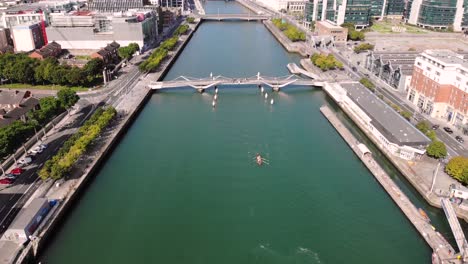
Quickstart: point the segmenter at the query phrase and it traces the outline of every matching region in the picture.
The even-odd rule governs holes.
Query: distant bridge
[[[231,78],[219,75],[217,76],[212,76],[205,78],[197,78],[182,76],[180,76],[171,81],[157,82],[151,82],[149,87],[154,90],[175,88],[182,87],[191,87],[202,93],[206,89],[216,86],[225,85],[249,85],[253,86],[264,85],[271,87],[274,91],[278,91],[282,88],[289,85],[306,86],[323,86],[324,82],[322,81],[310,79],[305,79],[296,75],[291,75],[279,77],[273,77],[261,76],[259,72],[256,76],[245,78]]]
[[[214,21],[234,20],[249,21],[255,21],[266,20],[270,18],[271,17],[267,15],[247,14],[205,14],[200,16],[201,20]]]

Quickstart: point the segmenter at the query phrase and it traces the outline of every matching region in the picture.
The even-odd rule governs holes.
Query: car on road
[[[11,184],[15,181],[13,179],[5,178],[1,179],[0,180],[0,184],[7,185],[7,184]]]
[[[10,174],[17,175],[21,175],[25,170],[19,167],[15,168],[10,171]]]
[[[432,128],[433,130],[437,130],[439,127],[439,125],[433,125]]]
[[[46,144],[41,144],[39,145],[43,150],[47,148],[49,146]]]
[[[43,148],[41,146],[37,146],[35,147],[30,151],[33,153],[42,153],[43,152]]]
[[[456,136],[455,138],[458,142],[463,143],[464,143],[464,139],[460,136]]]
[[[357,69],[354,65],[352,68],[352,71],[356,72],[357,70]]]
[[[447,133],[452,134],[453,132],[453,130],[452,129],[448,127],[445,127],[443,128]]]
[[[30,156],[25,156],[25,157],[19,160],[18,163],[22,165],[29,165],[32,161],[32,157]]]

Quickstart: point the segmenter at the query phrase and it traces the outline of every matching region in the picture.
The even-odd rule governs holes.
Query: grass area
[[[76,55],[75,58],[81,60],[91,60],[91,57],[88,55]]]
[[[14,84],[8,84],[0,85],[0,89],[18,89],[39,90],[60,90],[64,88],[67,88],[67,86],[57,85],[35,85],[16,83],[12,83]],[[82,91],[88,91],[89,88],[84,87],[80,86],[75,86],[77,87],[68,87],[77,92]]]
[[[427,31],[418,27],[413,26],[405,24],[401,24],[397,23],[395,24],[388,22],[383,21],[380,21],[376,22],[372,25],[371,30],[376,32],[383,33],[390,33],[397,34],[401,32],[393,32],[392,27],[396,26],[401,27],[406,29],[405,33],[418,33],[422,34],[427,33]]]

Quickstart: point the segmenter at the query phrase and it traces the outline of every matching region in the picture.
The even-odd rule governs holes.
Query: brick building
[[[29,53],[29,57],[34,58],[36,58],[42,60],[48,57],[57,57],[61,54],[62,50],[60,44],[56,43],[54,41],[39,49],[34,51],[30,54]]]
[[[333,37],[335,43],[346,43],[347,39],[348,30],[349,29],[334,25],[331,23],[327,21],[318,21],[316,24],[316,30],[315,28],[316,33],[320,36],[329,36]]]
[[[467,134],[468,132],[468,61],[464,59],[463,55],[458,54],[449,50],[427,50],[416,58],[412,77],[407,97],[412,103],[418,107],[420,111],[453,125]]]
[[[113,41],[113,42],[109,44],[105,47],[96,52],[91,55],[91,58],[98,58],[103,60],[105,64],[116,62],[119,60],[118,49],[120,46],[117,42]]]

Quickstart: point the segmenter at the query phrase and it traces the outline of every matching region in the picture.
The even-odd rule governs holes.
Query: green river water
[[[318,110],[324,103],[336,107],[319,88],[288,87],[279,93],[269,93],[275,100],[274,106],[265,101],[255,87],[221,87],[217,108],[212,109],[213,90],[200,95],[190,88],[163,91],[154,94],[62,225],[41,258],[44,263],[172,263],[176,264],[311,263],[430,263],[430,249],[382,188]],[[271,76],[287,75],[286,63],[298,61],[300,57],[286,52],[260,22],[207,22],[202,24],[166,77],[168,81],[179,76],[207,77],[210,73],[233,77],[253,76],[258,73]],[[440,210],[429,207],[383,158],[383,163],[397,182],[415,203],[426,210],[443,234],[450,233]],[[246,12],[241,6],[231,2],[208,2],[204,5],[209,13]],[[266,166],[258,167],[253,160],[256,152],[262,153],[269,162]]]

